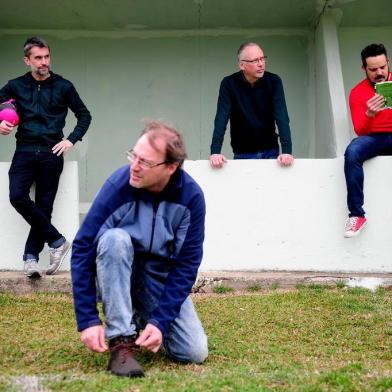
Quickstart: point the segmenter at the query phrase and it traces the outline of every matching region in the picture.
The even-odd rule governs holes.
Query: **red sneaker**
[[[345,228],[345,232],[344,237],[349,238],[353,237],[358,235],[366,225],[367,221],[365,217],[351,217],[347,219]]]

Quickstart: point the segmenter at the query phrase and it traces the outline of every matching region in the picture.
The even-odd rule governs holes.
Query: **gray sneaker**
[[[59,269],[67,254],[71,247],[71,244],[67,241],[65,241],[60,247],[56,248],[49,248],[50,260],[49,267],[46,272],[47,275],[52,275],[56,273]]]
[[[39,267],[38,268],[38,264],[37,260],[33,259],[26,259],[24,263],[24,274],[28,277],[32,279],[40,278],[42,275],[42,273]]]

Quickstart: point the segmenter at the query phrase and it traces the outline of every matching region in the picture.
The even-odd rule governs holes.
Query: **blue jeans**
[[[347,189],[347,203],[349,211],[349,217],[355,216],[362,217],[365,215],[365,211],[363,210],[364,198],[363,188],[364,182],[363,162],[377,156],[388,155],[392,155],[392,133],[378,133],[356,138],[350,143],[345,152],[345,160],[344,167]]]
[[[9,173],[9,194],[10,202],[17,211],[28,223],[31,227],[26,243],[24,253],[23,259],[32,258],[37,260],[40,253],[46,243],[51,244],[58,243],[63,237],[51,223],[51,219],[54,202],[58,188],[59,181],[63,168],[63,156],[58,156],[50,152],[26,152],[16,151],[13,157]],[[35,201],[32,201],[29,194],[33,183],[35,183]]]
[[[139,330],[144,328],[152,311],[158,304],[170,266],[164,260],[154,261],[142,261],[134,257],[134,251],[131,238],[127,232],[117,227],[106,231],[98,241],[96,262],[97,266],[97,284],[102,300],[106,326],[106,337],[110,339],[120,336],[131,336],[136,334]],[[168,334],[164,337],[163,346],[167,354],[175,360],[187,363],[191,362],[202,363],[208,356],[207,338],[192,302],[189,296],[183,304],[177,318],[172,322]]]
[[[274,159],[278,158],[279,154],[279,148],[272,148],[274,149],[266,150],[254,153],[235,153],[234,155],[234,159]]]

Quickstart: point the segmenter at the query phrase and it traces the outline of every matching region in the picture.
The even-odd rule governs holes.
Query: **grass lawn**
[[[117,378],[105,372],[108,355],[89,353],[80,342],[76,331],[71,296],[60,294],[56,295],[38,294],[27,296],[0,295],[0,391],[125,391],[129,392],[158,391],[349,391],[392,391],[392,292],[381,289],[373,293],[364,289],[326,288],[315,286],[299,288],[290,291],[272,290],[239,295],[232,293],[195,296],[195,303],[209,337],[210,357],[204,365],[182,365],[173,363],[162,354],[141,353],[139,359],[147,373],[144,379]]]

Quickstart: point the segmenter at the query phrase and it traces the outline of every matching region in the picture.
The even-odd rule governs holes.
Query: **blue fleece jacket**
[[[75,308],[78,330],[81,331],[89,327],[101,324],[97,311],[96,266],[95,260],[98,240],[106,230],[116,227],[124,229],[131,236],[136,258],[143,256],[143,260],[166,259],[172,266],[166,279],[165,286],[157,307],[151,312],[148,322],[156,326],[166,336],[171,323],[178,315],[182,304],[189,294],[196,279],[198,269],[202,258],[204,237],[205,205],[203,192],[194,180],[180,168],[176,171],[163,191],[156,195],[142,189],[136,189],[129,184],[130,175],[129,164],[115,171],[105,183],[95,199],[73,243],[71,270]]]

